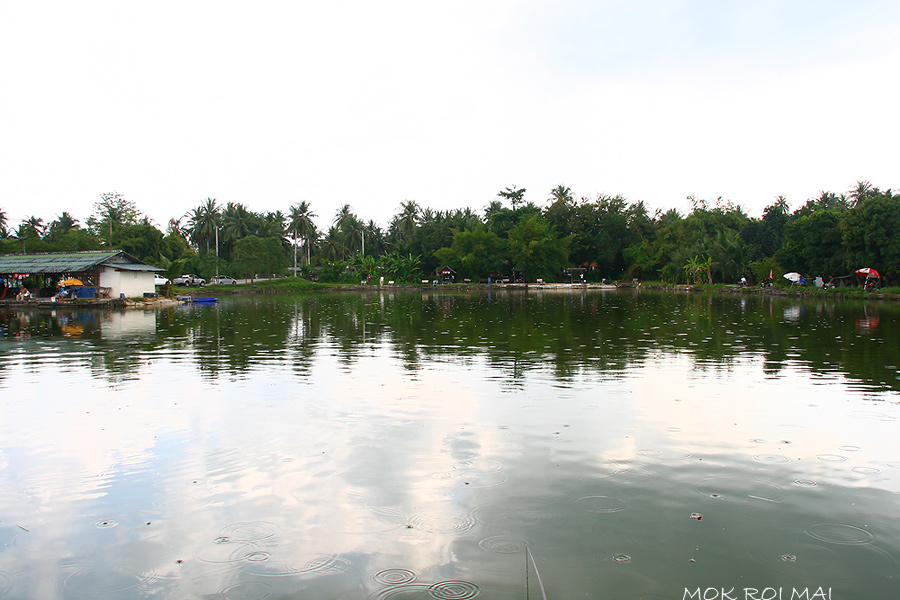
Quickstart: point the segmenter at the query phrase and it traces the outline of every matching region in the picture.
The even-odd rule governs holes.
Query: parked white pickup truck
[[[202,286],[206,284],[206,280],[201,277],[195,275],[189,274],[185,274],[180,277],[176,278],[172,281],[172,284],[178,286]]]

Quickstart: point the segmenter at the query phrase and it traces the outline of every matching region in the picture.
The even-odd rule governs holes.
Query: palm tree
[[[493,219],[503,208],[502,202],[498,200],[493,200],[485,207],[484,214],[484,222],[489,225]]]
[[[77,220],[68,212],[64,211],[57,219],[50,223],[48,230],[48,235],[55,237],[63,236],[68,233],[71,229],[77,227]]]
[[[255,221],[254,215],[248,210],[246,206],[240,203],[229,202],[222,213],[223,229],[223,236],[226,241],[232,244],[251,233],[254,229]]]
[[[344,223],[349,219],[354,216],[351,208],[348,204],[344,204],[336,211],[335,216],[333,220],[333,225],[341,229]]]
[[[171,281],[178,277],[180,277],[183,272],[183,265],[187,262],[187,258],[181,258],[172,260],[161,253],[159,255],[159,266],[164,269],[164,277],[170,282],[165,285],[164,292],[165,295],[170,295],[172,292],[172,286]]]
[[[5,210],[0,209],[0,238],[5,239],[9,236],[8,227],[8,217]]]
[[[362,231],[365,237],[363,238],[368,245],[370,254],[379,254],[383,252],[385,243],[384,233],[380,227],[371,219],[365,223],[361,223]]]
[[[345,204],[336,212],[333,224],[339,233],[344,251],[350,250],[351,251],[359,247],[364,243],[363,240],[362,223],[352,211],[349,204]],[[357,237],[359,240],[359,245],[357,245]]]
[[[855,207],[876,193],[878,191],[867,181],[858,181],[855,188],[854,188],[849,192],[849,196],[853,201],[852,205]]]
[[[187,214],[179,218],[172,218],[169,220],[166,233],[169,235],[175,235],[181,237],[185,237],[185,233],[182,227],[181,222]]]
[[[294,239],[303,238],[307,249],[306,263],[310,263],[310,247],[316,233],[316,227],[312,220],[316,215],[311,211],[309,203],[304,200],[290,208],[288,215],[288,229],[293,235]]]
[[[272,212],[268,212],[263,218],[260,224],[260,237],[277,237],[282,238],[286,232],[285,225],[286,216],[279,210]]]
[[[365,255],[365,227],[363,221],[359,219],[355,214],[349,220],[345,222],[345,227],[341,233],[344,238],[344,245],[346,250],[350,252],[359,252]]]
[[[401,203],[400,212],[395,222],[401,243],[407,243],[411,240],[419,221],[420,212],[420,208],[415,201],[410,200]]]
[[[562,203],[563,205],[570,206],[574,201],[574,197],[570,188],[560,184],[551,190],[548,200],[551,204],[558,202]]]
[[[428,223],[432,223],[440,219],[440,213],[434,211],[431,207],[427,207],[422,210],[420,218],[420,224]]]
[[[789,205],[787,199],[782,195],[777,196],[775,201],[770,208],[774,209],[782,214],[787,215],[789,211]]]
[[[815,205],[817,209],[827,210],[837,208],[839,204],[839,199],[837,195],[832,192],[821,190],[819,195],[815,200]]]
[[[20,229],[20,231],[29,237],[42,238],[44,231],[43,219],[35,216],[31,216],[24,220]]]
[[[342,253],[343,255],[343,245],[341,239],[341,234],[339,230],[336,226],[332,226],[328,230],[323,241],[323,246],[322,250],[324,255],[327,260],[337,260]]]
[[[216,199],[208,197],[202,204],[191,211],[189,219],[189,229],[192,242],[199,247],[199,243],[201,240],[205,241],[206,249],[206,253],[209,254],[209,244],[211,240],[216,239],[217,228],[219,228],[221,219],[221,211],[217,203]]]

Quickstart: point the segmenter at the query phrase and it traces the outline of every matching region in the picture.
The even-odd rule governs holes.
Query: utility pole
[[[296,237],[296,232],[294,232],[294,237],[284,236],[284,239],[288,241],[293,247],[293,277],[296,277],[297,269],[297,249],[302,241],[302,237]]]

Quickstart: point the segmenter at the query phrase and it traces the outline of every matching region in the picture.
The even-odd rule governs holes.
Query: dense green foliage
[[[756,283],[772,274],[780,284],[782,272],[796,271],[811,277],[849,276],[862,267],[876,268],[890,284],[900,282],[900,197],[860,181],[845,196],[823,191],[791,213],[787,200],[780,196],[757,217],[750,216],[740,207],[720,199],[712,203],[692,198],[692,209],[685,217],[674,210],[650,212],[643,202],[630,203],[619,195],[576,199],[570,188],[560,185],[551,190],[543,208],[525,199],[526,190],[513,185],[499,192],[480,216],[469,207],[445,212],[420,207],[415,201],[404,201],[385,229],[358,217],[348,205],[342,205],[325,232],[315,226],[311,204],[304,201],[291,206],[287,212],[255,213],[239,202],[222,205],[208,197],[186,215],[186,222],[173,218],[164,233],[131,202],[115,192],[103,194],[83,226],[66,211],[48,224],[33,215],[11,230],[5,212],[0,209],[0,253],[74,251],[117,247],[149,263],[209,277],[217,272],[245,278],[263,273],[290,274],[296,264],[296,275],[317,281],[350,283],[388,281],[404,284],[432,278],[446,264],[457,272],[458,280],[496,278],[567,281],[566,268],[581,268],[586,281],[635,278],[671,282],[737,282],[743,276]]]

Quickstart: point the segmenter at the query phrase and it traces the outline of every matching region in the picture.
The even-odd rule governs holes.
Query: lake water
[[[0,599],[471,599],[792,599],[852,600],[900,598],[900,311],[895,305],[821,302],[714,295],[558,291],[448,293],[426,292],[228,297],[218,305],[129,312],[9,311],[0,313]]]

